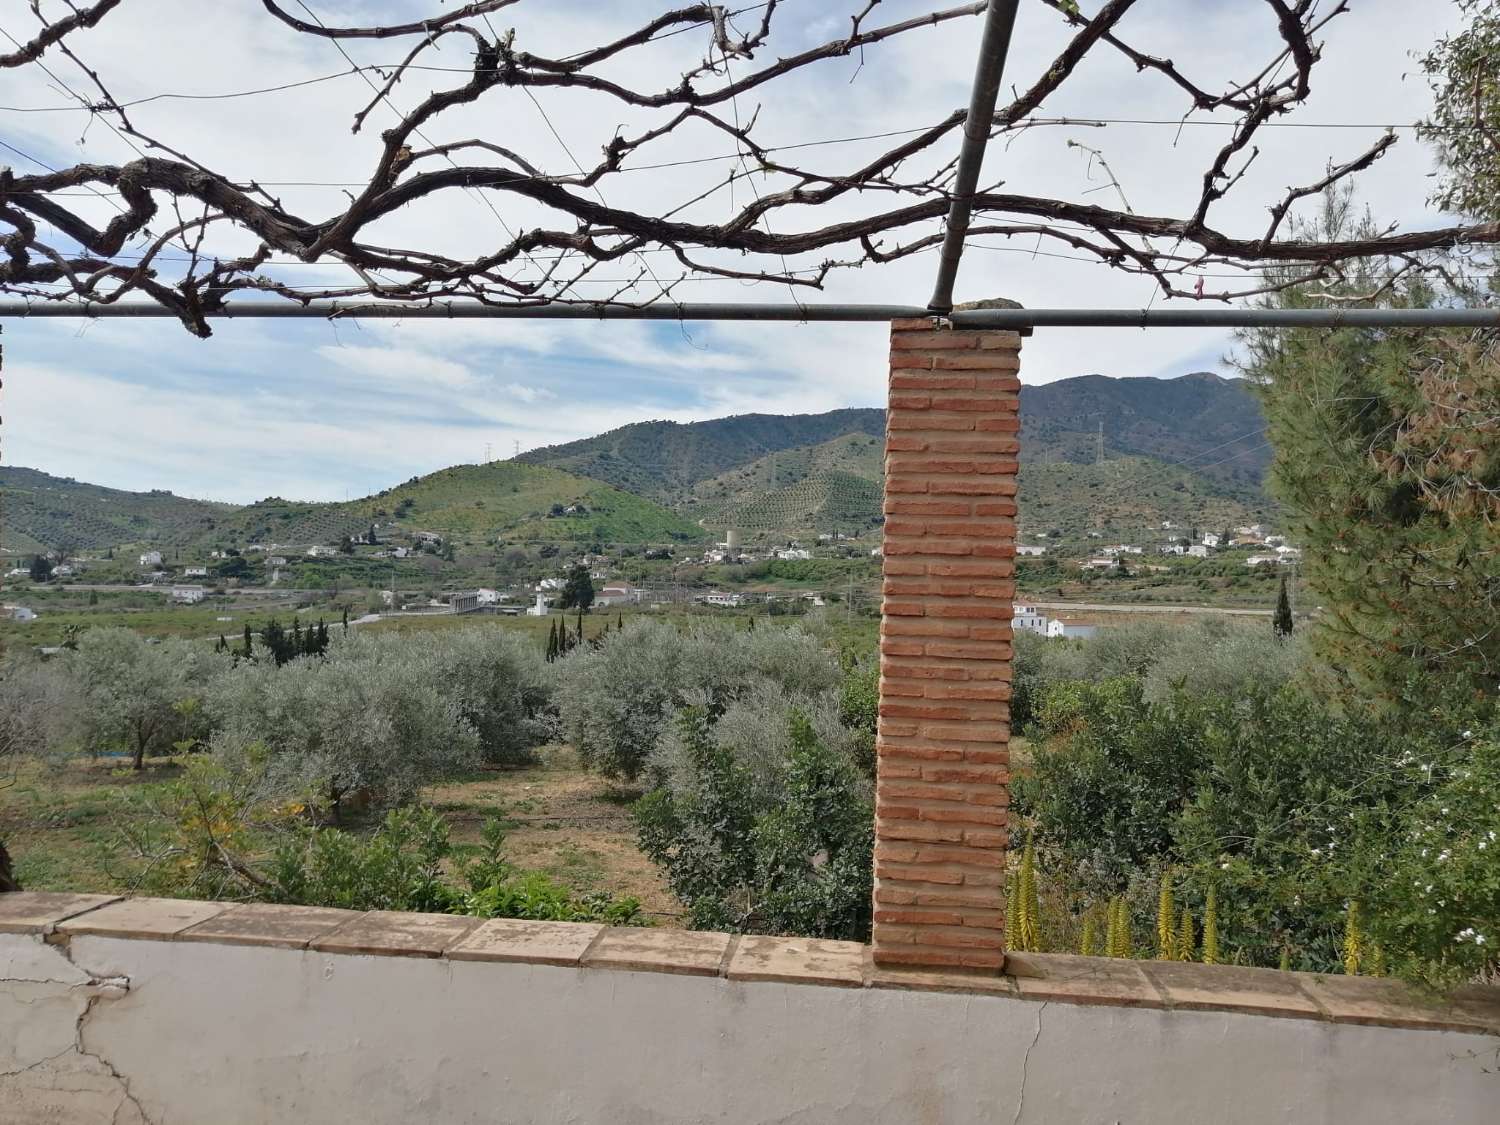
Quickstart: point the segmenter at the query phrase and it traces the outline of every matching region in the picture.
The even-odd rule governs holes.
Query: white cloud
[[[466,388],[476,385],[477,378],[464,364],[422,351],[377,346],[344,345],[319,347],[316,353],[338,366],[357,374],[392,381],[408,391],[431,385],[453,388]]]

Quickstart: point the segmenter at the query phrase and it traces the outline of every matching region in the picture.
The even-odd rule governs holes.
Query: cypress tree
[[[555,619],[550,624],[546,647],[545,658],[548,663],[554,662],[559,654],[556,624]]]
[[[248,660],[252,658],[253,654],[252,634],[250,624],[246,622],[243,629],[243,657]]]
[[[348,608],[347,606],[343,608],[342,617],[342,622],[343,632],[347,635],[349,627],[349,617]]]
[[[1294,627],[1294,622],[1289,600],[1286,575],[1282,575],[1279,588],[1277,603],[1273,619],[1273,629],[1275,636],[1279,639],[1284,639],[1290,636]]]

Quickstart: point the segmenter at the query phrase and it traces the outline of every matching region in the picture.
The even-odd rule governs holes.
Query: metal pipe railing
[[[912,305],[856,304],[662,303],[644,306],[568,304],[564,305],[498,306],[443,301],[414,307],[397,303],[316,302],[308,304],[252,299],[205,314],[208,319],[491,319],[838,322],[880,322],[903,318],[933,318],[927,309]],[[1334,308],[1318,309],[1194,308],[1114,309],[1020,308],[957,310],[941,318],[956,327],[1020,330],[1055,328],[1426,327],[1500,327],[1500,308]],[[0,318],[176,318],[176,312],[157,304],[103,304],[0,300]]]

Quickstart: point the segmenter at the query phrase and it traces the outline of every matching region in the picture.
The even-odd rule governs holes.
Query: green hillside
[[[1023,387],[1020,397],[1022,461],[1088,464],[1098,459],[1101,430],[1106,457],[1147,457],[1190,465],[1208,478],[1231,487],[1259,489],[1270,456],[1258,401],[1241,381],[1201,372],[1170,379],[1085,376]],[[648,422],[625,426],[598,436],[521,454],[520,462],[548,465],[602,481],[673,506],[730,502],[754,480],[762,490],[793,484],[818,471],[845,471],[871,478],[879,474],[878,463],[797,465],[813,449],[839,449],[837,438],[883,438],[884,410],[857,407],[814,415],[745,415],[694,423]]]
[[[359,500],[329,503],[292,502],[273,497],[239,509],[224,519],[205,543],[336,544],[343,535],[358,536],[377,524],[381,535],[429,531],[461,543],[510,542],[586,542],[645,543],[700,540],[704,534],[696,524],[643,498],[601,483],[553,469],[507,462],[447,468]]]
[[[1186,463],[1202,475],[1232,487],[1259,488],[1271,455],[1264,433],[1264,419],[1257,399],[1241,380],[1226,379],[1212,373],[1198,372],[1171,379],[1084,376],[1023,388],[1021,395],[1021,455],[1023,462],[1065,462],[1085,464],[1096,462],[1101,431],[1107,456],[1148,457],[1172,463]]]
[[[231,505],[187,499],[162,491],[139,493],[107,488],[20,467],[0,467],[0,547],[24,553],[42,549],[93,550],[134,543],[171,544],[188,541],[211,531],[236,508]]]
[[[777,452],[698,484],[683,511],[716,532],[732,527],[749,534],[798,535],[828,531],[858,532],[878,523],[881,512],[881,480],[883,468],[883,441],[859,431],[813,446]]]
[[[884,435],[884,411],[859,407],[813,415],[745,415],[686,424],[658,421],[631,424],[595,437],[526,452],[517,459],[526,464],[547,465],[593,478],[670,505],[690,500],[697,485],[774,452],[816,446],[851,432],[879,439]]]
[[[1109,459],[1100,464],[1074,464],[1063,462],[1026,463],[1020,468],[1018,497],[1019,531],[1023,540],[1056,529],[1067,539],[1076,539],[1094,530],[1109,538],[1131,539],[1169,519],[1176,527],[1216,532],[1228,527],[1275,518],[1273,504],[1257,489],[1219,483],[1183,467],[1141,457]]]
[[[97,487],[23,468],[0,468],[0,545],[23,554],[45,549],[94,550],[140,544],[194,551],[259,542],[290,545],[337,544],[343,536],[359,537],[377,523],[380,537],[426,530],[461,543],[527,542],[630,543],[694,542],[705,536],[694,522],[639,496],[557,470],[506,462],[477,466],[458,466],[414,479],[370,497],[346,502],[301,502],[272,497],[243,507],[182,499],[163,492],[135,493]]]

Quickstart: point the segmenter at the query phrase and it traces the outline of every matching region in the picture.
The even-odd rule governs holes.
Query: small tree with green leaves
[[[581,612],[586,612],[592,605],[595,599],[595,591],[587,568],[581,565],[570,568],[558,605],[562,609],[576,608]]]

